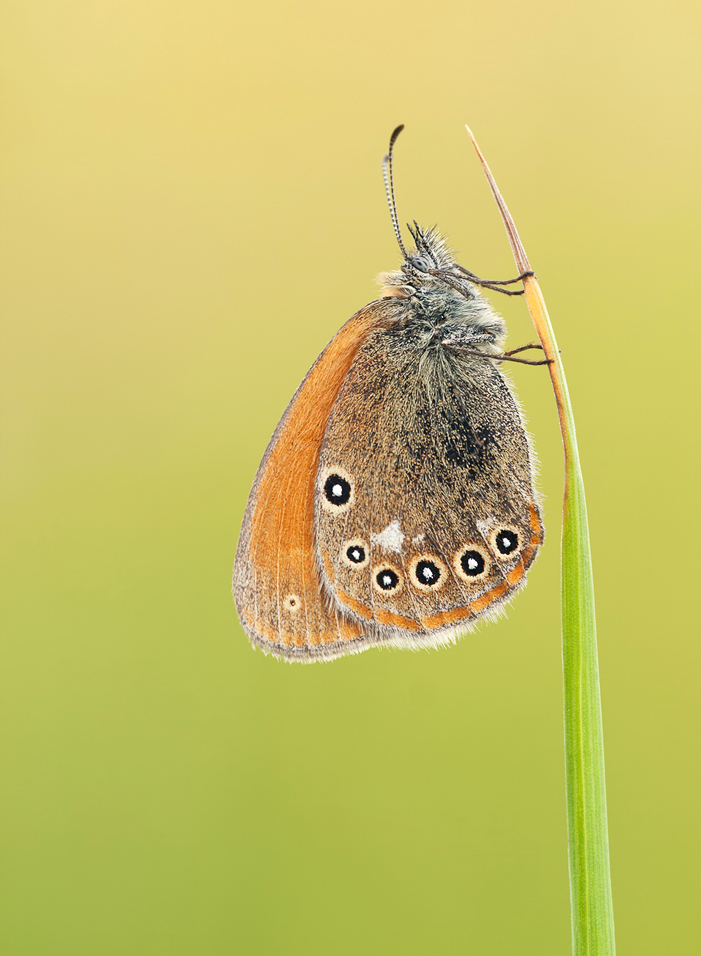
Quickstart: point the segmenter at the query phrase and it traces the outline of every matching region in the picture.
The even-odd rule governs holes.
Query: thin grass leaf
[[[576,438],[575,424],[563,365],[543,296],[535,274],[524,277],[525,295],[529,311],[546,356],[557,404],[565,456],[565,478],[561,554],[561,602],[566,788],[573,955],[578,956],[615,956],[614,922],[610,878],[603,736],[598,667],[593,581],[585,493]],[[533,272],[510,214],[472,132],[467,128],[500,211],[520,274]]]

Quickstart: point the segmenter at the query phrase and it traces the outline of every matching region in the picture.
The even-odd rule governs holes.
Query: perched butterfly
[[[521,279],[484,281],[458,264],[435,228],[409,227],[414,246],[410,252],[404,246],[397,218],[392,169],[394,143],[402,127],[394,130],[383,168],[392,221],[404,260],[399,270],[381,275],[382,295],[348,320],[317,359],[293,397],[270,442],[258,470],[245,513],[234,566],[233,591],[240,620],[251,641],[265,651],[291,661],[330,659],[377,645],[418,648],[448,644],[482,618],[493,617],[521,586],[543,540],[543,528],[533,474],[533,454],[514,396],[499,367],[503,360],[545,365],[514,356],[533,345],[503,353],[506,325],[482,296],[478,286],[518,295],[505,287]]]

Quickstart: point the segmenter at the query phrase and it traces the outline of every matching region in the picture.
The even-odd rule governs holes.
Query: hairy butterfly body
[[[436,230],[412,229],[415,249],[407,253],[399,233],[393,197],[390,151],[385,163],[390,206],[404,262],[400,270],[381,276],[383,295],[349,319],[323,351],[294,395],[267,448],[249,497],[235,560],[233,590],[241,623],[252,642],[265,651],[292,661],[327,659],[381,645],[416,648],[446,644],[480,620],[495,615],[521,586],[543,540],[543,528],[534,484],[532,451],[512,390],[499,369],[507,328],[479,291],[478,283],[497,289],[505,283],[485,283],[458,265]]]

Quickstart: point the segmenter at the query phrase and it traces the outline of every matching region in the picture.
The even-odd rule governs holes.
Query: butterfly
[[[241,625],[254,645],[289,661],[327,660],[380,645],[415,649],[449,644],[483,618],[493,618],[524,584],[545,535],[534,483],[534,455],[514,394],[499,368],[504,360],[536,365],[547,363],[515,357],[535,344],[504,353],[506,324],[480,292],[481,286],[514,295],[523,292],[505,287],[522,280],[482,280],[459,264],[436,228],[408,226],[414,245],[406,249],[397,217],[392,154],[401,126],[393,132],[382,169],[393,225],[403,260],[399,269],[381,275],[382,295],[349,318],[318,357],[294,395],[272,437],[258,469],[245,512],[234,565],[233,592]]]

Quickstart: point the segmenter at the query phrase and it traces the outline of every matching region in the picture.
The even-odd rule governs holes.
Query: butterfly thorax
[[[414,223],[414,229],[410,229],[415,244],[399,270],[380,274],[377,279],[382,287],[382,297],[405,299],[407,308],[402,317],[402,325],[424,328],[431,335],[436,328],[445,327],[446,332],[467,331],[477,339],[500,350],[506,336],[506,324],[483,297],[478,287],[470,282],[436,227],[426,230]]]

